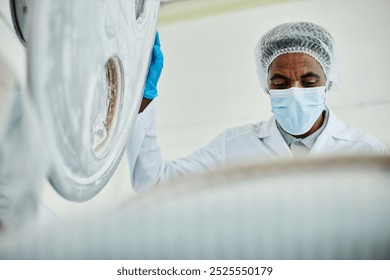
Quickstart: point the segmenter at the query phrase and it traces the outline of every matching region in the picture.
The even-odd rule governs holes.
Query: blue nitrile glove
[[[144,90],[143,97],[149,99],[154,99],[158,94],[157,88],[157,84],[161,74],[163,66],[164,59],[160,46],[160,44],[159,35],[157,31],[155,39],[155,43],[153,47],[152,56],[148,74],[146,81]]]

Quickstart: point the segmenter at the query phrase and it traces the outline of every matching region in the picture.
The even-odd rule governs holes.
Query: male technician
[[[256,61],[258,77],[264,90],[269,94],[273,115],[269,120],[225,130],[210,143],[186,157],[170,161],[162,159],[156,136],[155,113],[153,100],[157,95],[157,84],[163,65],[163,58],[157,34],[148,76],[145,87],[143,100],[133,133],[128,142],[127,150],[133,188],[137,191],[153,186],[166,179],[212,170],[237,162],[247,162],[253,160],[267,161],[276,158],[308,157],[324,155],[357,154],[388,154],[387,147],[369,134],[351,127],[338,118],[325,105],[326,92],[337,86],[338,66],[334,40],[327,30],[316,24],[305,22],[294,22],[276,26],[262,37],[256,47]]]

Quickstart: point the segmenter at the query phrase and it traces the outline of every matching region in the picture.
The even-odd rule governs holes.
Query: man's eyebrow
[[[289,80],[289,78],[287,78],[287,77],[280,74],[276,74],[274,75],[269,79],[272,81],[276,79],[280,79]]]
[[[315,77],[314,78],[320,79],[322,77],[320,76],[319,75],[312,72],[309,72],[301,76],[301,79],[311,78]]]

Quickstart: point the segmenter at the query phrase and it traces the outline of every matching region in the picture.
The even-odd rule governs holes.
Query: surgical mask
[[[290,134],[295,135],[301,135],[309,131],[325,108],[325,98],[326,86],[320,87],[302,88],[292,87],[288,89],[278,90],[269,89],[271,101],[272,111],[274,114],[276,119],[283,129]]]

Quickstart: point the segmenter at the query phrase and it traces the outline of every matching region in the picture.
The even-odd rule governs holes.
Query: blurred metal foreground
[[[321,158],[243,166],[167,183],[139,196],[117,211],[106,216],[82,219],[69,226],[59,227],[27,237],[22,235],[1,245],[1,259],[390,259],[390,157],[349,157],[345,158]]]
[[[0,0],[0,36],[1,40],[0,47],[0,239],[3,230],[19,228],[33,220],[38,207],[38,198],[48,166],[48,156],[45,150],[44,139],[41,134],[41,127],[37,111],[28,90],[26,69],[27,65],[25,50],[18,40],[13,30],[11,16],[9,12],[9,1]]]

